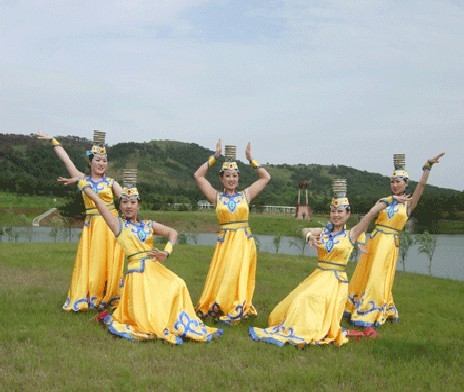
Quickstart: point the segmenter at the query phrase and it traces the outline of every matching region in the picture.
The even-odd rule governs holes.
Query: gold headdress
[[[220,173],[224,172],[226,170],[235,171],[239,172],[238,166],[236,162],[235,163],[236,155],[236,146],[230,145],[226,145],[225,148],[225,152],[224,157],[225,155],[226,160],[223,164]]]
[[[393,158],[394,166],[395,171],[394,169],[391,179],[397,178],[401,178],[405,180],[408,180],[408,174],[406,170],[405,169],[405,154],[394,154]]]
[[[87,155],[97,155],[106,156],[105,138],[106,134],[105,132],[94,130],[93,145],[91,149],[87,151]]]
[[[347,197],[346,198],[347,186],[346,179],[334,179],[332,185],[332,187],[334,195],[332,200],[331,205],[332,206],[336,208],[343,207],[349,207],[349,201]]]
[[[133,198],[134,197],[138,199],[140,199],[139,197],[139,193],[136,187],[137,179],[137,169],[124,169],[123,174],[123,185],[121,197],[129,198]]]

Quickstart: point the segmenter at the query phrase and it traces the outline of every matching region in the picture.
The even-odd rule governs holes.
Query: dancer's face
[[[404,179],[400,178],[392,178],[391,181],[391,191],[393,195],[403,195],[405,192],[406,188],[408,184]]]
[[[233,170],[225,170],[220,177],[220,179],[226,191],[234,191],[237,189],[239,180],[239,174],[237,171]]]
[[[90,162],[90,169],[91,175],[103,176],[105,173],[107,169],[108,164],[106,156],[96,155],[95,154],[93,158]]]
[[[125,218],[132,220],[137,218],[137,214],[139,209],[139,202],[137,198],[135,197],[130,198],[124,197],[123,196],[120,200],[120,209]]]
[[[339,207],[337,208],[331,205],[330,210],[330,217],[331,221],[334,226],[335,227],[339,227],[344,226],[346,222],[350,216],[350,211],[347,210],[346,207]]]

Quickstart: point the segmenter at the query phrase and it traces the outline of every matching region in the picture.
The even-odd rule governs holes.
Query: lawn
[[[343,390],[367,391],[372,390],[436,390],[463,391],[464,343],[462,328],[464,317],[464,283],[399,272],[395,280],[394,293],[401,320],[399,324],[387,324],[378,330],[379,338],[370,340],[350,341],[346,346],[311,346],[302,350],[287,346],[282,348],[264,343],[254,343],[247,333],[249,325],[266,326],[267,315],[279,301],[314,269],[316,261],[309,257],[259,253],[257,283],[254,302],[259,314],[257,318],[248,320],[235,327],[226,327],[223,338],[208,344],[187,342],[176,347],[160,342],[136,343],[114,337],[93,321],[94,313],[69,314],[61,310],[69,284],[77,244],[62,243],[40,244],[0,243],[0,310],[2,325],[0,332],[0,390],[5,391],[147,390],[160,391],[198,390],[209,391],[222,390],[237,391],[318,390],[322,391]],[[167,265],[185,280],[194,303],[198,298],[205,278],[213,248],[205,246],[177,245]],[[348,270],[350,277],[355,264],[350,264]]]

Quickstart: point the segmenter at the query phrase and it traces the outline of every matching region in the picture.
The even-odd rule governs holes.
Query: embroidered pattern
[[[199,336],[203,336],[208,334],[207,330],[205,326],[202,322],[197,319],[190,318],[188,314],[184,311],[182,311],[174,325],[174,329],[179,332],[180,336],[187,336],[192,335]]]
[[[237,206],[241,201],[242,199],[242,195],[240,192],[236,192],[236,194],[231,196],[227,195],[226,195],[224,191],[221,195],[221,200],[224,206],[225,205],[230,210],[228,211],[234,212]]]
[[[335,235],[332,234],[333,226],[334,225],[330,224],[325,227],[323,231],[323,235],[321,237],[321,242],[325,247],[328,253],[330,253],[334,246],[339,243],[342,238],[346,237],[346,233],[344,228],[341,232],[335,234]]]
[[[398,206],[399,203],[393,198],[393,200],[391,204],[386,208],[387,215],[390,220],[398,211],[399,211]]]
[[[126,220],[123,227],[128,229],[137,236],[140,242],[143,243],[149,238],[152,231],[151,222],[149,221],[140,221],[138,225],[131,222],[129,221],[131,220]]]

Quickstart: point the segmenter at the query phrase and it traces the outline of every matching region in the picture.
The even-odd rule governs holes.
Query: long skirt
[[[215,337],[222,336],[222,330],[205,326],[201,320],[197,317],[187,288],[184,281],[160,263],[150,258],[145,260],[130,262],[128,272],[125,280],[123,294],[119,305],[112,315],[105,317],[104,322],[112,334],[133,340],[148,340],[161,339],[172,344],[181,344],[185,338],[199,342],[209,342]]]
[[[282,301],[274,308],[269,317],[267,328],[250,327],[249,332],[254,341],[262,341],[282,346],[289,344],[301,347],[311,344],[316,345],[333,343],[338,346],[349,342],[340,324],[343,314],[347,292],[346,272],[321,270],[317,269],[301,283]]]
[[[124,259],[124,254],[114,235],[101,216],[86,217],[85,223],[78,246],[69,291],[63,309],[67,311],[84,311],[88,309],[100,309],[117,306],[120,298],[123,275]],[[117,216],[116,209],[113,214]]]

